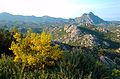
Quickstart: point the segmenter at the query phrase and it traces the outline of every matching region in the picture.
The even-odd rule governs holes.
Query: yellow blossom
[[[38,67],[43,68],[46,66],[44,65],[53,66],[55,65],[55,61],[58,61],[62,59],[63,57],[63,51],[60,50],[58,45],[52,46],[51,45],[52,41],[51,43],[51,34],[50,34],[43,32],[40,34],[32,33],[31,29],[30,31],[26,32],[28,33],[23,36],[25,37],[21,37],[21,34],[17,33],[14,36],[14,38],[17,40],[12,42],[10,50],[12,50],[15,56],[14,60],[15,62],[19,62],[20,59],[21,61],[21,62],[25,63],[29,66],[34,66],[32,65],[37,66],[38,64]]]

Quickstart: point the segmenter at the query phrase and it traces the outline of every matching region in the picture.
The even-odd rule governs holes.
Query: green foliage
[[[103,55],[105,55],[103,48],[99,48],[99,50],[95,51],[97,50],[92,51],[87,49],[79,48],[81,49],[76,48],[72,49],[73,48],[69,49],[72,51],[64,51],[60,50],[58,45],[52,46],[51,43],[51,39],[52,39],[50,34],[44,32],[41,34],[37,34],[30,31],[27,32],[27,34],[23,35],[15,31],[14,36],[15,40],[11,43],[12,39],[13,40],[12,36],[9,31],[4,31],[6,30],[1,29],[0,33],[1,37],[0,44],[1,48],[4,47],[4,50],[8,49],[10,43],[11,45],[11,50],[12,50],[15,56],[12,57],[3,55],[2,56],[0,60],[0,79],[119,79],[120,77],[120,70],[116,68],[115,67],[111,68],[99,61],[96,54]],[[119,64],[120,64],[120,60],[119,58],[115,58],[115,62]],[[61,37],[63,34],[64,36],[64,32],[60,32]],[[41,70],[41,67],[44,67],[45,65],[45,69]],[[34,64],[37,67],[33,67]],[[6,48],[4,46],[5,44]]]
[[[105,55],[104,49],[101,48],[98,50],[98,54],[101,55]]]
[[[25,64],[17,63],[13,62],[13,57],[10,57],[2,56],[2,59],[0,59],[0,79],[31,79],[115,79],[119,79],[119,74],[118,76],[119,70],[113,70],[104,65],[91,54],[89,53],[83,53],[82,49],[73,49],[73,51],[69,52],[65,52],[64,55],[64,60],[60,62],[55,66],[53,67],[49,67],[42,71],[38,68],[35,68],[25,67]],[[114,73],[118,75],[116,75],[112,74]]]
[[[60,70],[61,74],[65,75],[67,79],[68,78],[69,79],[74,78],[72,79],[86,78],[90,77],[92,79],[99,79],[108,78],[106,77],[110,78],[110,73],[112,72],[108,70],[108,68],[95,58],[91,53],[87,53],[86,55],[86,53],[81,50],[83,49],[74,49],[72,50],[74,51],[65,53],[65,57],[64,62],[61,62],[60,66]]]
[[[7,30],[0,28],[0,53],[11,54],[13,53],[9,50],[9,48],[11,45],[11,41],[12,43],[13,38],[12,34]]]
[[[112,75],[116,77],[113,78],[119,79],[120,77],[120,70],[116,69],[113,69],[112,71]]]
[[[120,37],[116,35],[119,35],[117,33],[119,32],[108,32],[104,35],[105,39],[108,39],[115,42],[120,42]]]
[[[11,79],[16,78],[14,79],[19,79],[20,74],[21,75],[20,71],[21,73],[21,68],[20,68],[18,64],[17,66],[17,64],[13,62],[13,58],[11,57],[7,57],[4,55],[2,55],[2,59],[0,59],[0,79]]]

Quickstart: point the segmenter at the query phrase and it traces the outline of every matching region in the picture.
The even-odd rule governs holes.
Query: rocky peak
[[[95,15],[91,12],[89,12],[89,15]]]
[[[85,13],[80,17],[75,18],[75,20],[77,23],[81,23],[94,24],[101,24],[107,22],[105,21],[99,17],[95,15],[91,12],[88,13]]]

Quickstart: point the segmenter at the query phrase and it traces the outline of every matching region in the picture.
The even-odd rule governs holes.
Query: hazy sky
[[[55,17],[72,18],[80,16],[84,13],[92,12],[97,15],[101,17],[102,18],[116,18],[120,17],[120,0],[0,0],[0,12],[8,12],[12,14],[19,15],[30,15],[41,16],[48,15],[54,17]]]

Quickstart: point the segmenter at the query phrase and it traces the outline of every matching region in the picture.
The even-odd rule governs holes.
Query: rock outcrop
[[[85,13],[80,17],[75,18],[75,22],[77,23],[81,23],[92,24],[101,24],[108,23],[99,17],[95,15],[91,12],[88,13]]]
[[[64,28],[64,32],[65,30],[66,34],[67,32],[71,39],[72,38],[73,38],[79,35],[80,35],[81,32],[80,31],[77,27],[78,26],[72,25],[65,25]]]
[[[108,30],[101,28],[103,27],[99,28],[91,25],[89,27],[81,26],[78,25],[78,26],[74,24],[69,24],[65,25],[66,26],[59,28],[61,27],[50,27],[46,28],[46,31],[52,33],[54,41],[58,41],[63,43],[72,45],[77,46],[81,46],[86,48],[90,48],[96,46],[101,46],[99,45],[104,46],[105,46],[109,47],[110,45],[108,42],[101,39],[99,39],[99,34],[102,38],[102,34],[106,33],[107,31]]]
[[[117,51],[116,52],[120,54],[120,48],[119,48],[115,50]]]
[[[73,25],[68,25],[64,26],[64,31],[68,34],[61,39],[65,40],[62,42],[67,43],[75,43],[73,44],[77,43],[76,44],[81,46],[84,47],[94,47],[92,46],[96,45],[96,37],[90,34],[86,34],[81,31],[78,27],[79,26]]]
[[[100,61],[110,67],[114,66],[115,65],[117,64],[114,62],[112,62],[114,61],[109,58],[105,56],[100,56]]]
[[[82,36],[81,42],[81,46],[86,47],[94,47],[92,46],[96,45],[96,41],[95,37],[94,37],[90,34],[86,34]]]

